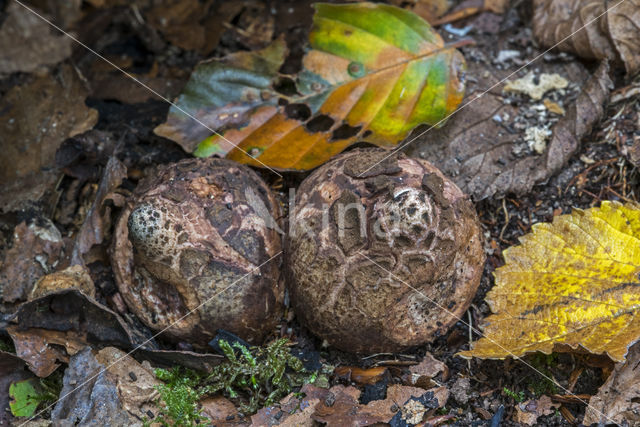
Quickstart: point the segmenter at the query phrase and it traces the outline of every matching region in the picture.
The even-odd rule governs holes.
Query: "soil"
[[[491,312],[483,299],[493,285],[493,271],[503,264],[502,251],[512,245],[537,222],[550,221],[557,215],[596,206],[603,200],[636,201],[640,181],[638,170],[627,158],[631,143],[639,136],[640,100],[631,98],[607,107],[606,114],[561,171],[525,194],[509,194],[474,202],[485,235],[487,259],[480,287],[464,320],[476,327]],[[479,337],[460,321],[430,344],[401,354],[382,354],[364,358],[326,347],[289,316],[273,334],[293,337],[300,352],[319,356],[330,365],[391,366],[392,382],[398,381],[408,365],[419,362],[427,351],[447,365],[449,372],[434,379],[453,392],[441,414],[455,414],[455,425],[487,425],[487,418],[503,407],[502,426],[521,425],[513,421],[516,403],[512,396],[524,391],[524,400],[538,397],[542,383],[545,394],[564,393],[555,389],[538,373],[521,361],[464,360],[454,355]],[[82,6],[85,14],[71,27],[87,45],[139,76],[146,76],[155,71],[172,84],[161,93],[174,97],[199,61],[260,45],[261,41],[244,39],[231,29],[222,30],[216,47],[207,53],[183,49],[170,43],[145,21],[139,21],[135,8],[114,3],[111,7]],[[169,105],[164,101],[136,93],[136,102],[126,102],[127,93],[113,93],[97,90],[87,97],[85,105],[98,111],[100,117],[93,130],[107,133],[115,156],[128,167],[128,176],[120,187],[123,194],[130,194],[140,179],[158,165],[174,162],[189,157],[177,144],[155,135],[152,130],[165,120]],[[84,144],[81,136],[64,143],[75,148],[74,159],[64,163],[65,176],[56,185],[54,195],[22,206],[20,210],[0,214],[0,250],[3,254],[11,247],[13,230],[22,221],[32,222],[43,216],[52,218],[64,237],[73,236],[83,222],[109,158]],[[547,360],[528,356],[524,361],[576,394],[594,395],[605,380],[602,366],[581,355],[560,353]],[[511,7],[501,16],[489,13],[455,22],[454,28],[476,27],[468,36],[475,40],[475,45],[460,48],[469,61],[472,53],[494,43],[496,35],[506,40],[530,34],[527,2],[513,1]],[[312,14],[309,0],[252,2],[276,18],[272,38],[284,33],[292,54],[280,71],[291,74],[298,69]],[[92,53],[76,45],[70,60],[92,85],[121,78]],[[97,290],[96,300],[112,307],[116,287],[107,258],[96,255],[89,265]],[[284,189],[297,186],[306,174],[287,173],[282,179],[265,170],[258,170],[260,174],[278,194],[286,215],[288,193]],[[0,97],[32,77],[18,71],[0,79]],[[573,425],[564,410],[538,419],[540,425]],[[157,337],[157,346],[164,349],[191,349],[189,343],[176,343]],[[567,411],[579,421],[586,408],[580,403],[563,403]],[[239,12],[232,17],[230,26],[247,25],[243,20],[261,19]],[[407,155],[419,155],[422,140],[406,148]],[[143,336],[151,335],[142,324],[134,321],[131,326]],[[585,368],[576,383],[570,385],[570,376],[577,368]],[[615,79],[616,90],[628,84],[621,73]],[[9,2],[0,0],[0,23],[6,19],[3,15]],[[566,55],[549,54],[547,61],[565,61]],[[113,225],[120,211],[115,207],[110,214]],[[515,69],[517,64],[505,62],[504,67]],[[597,64],[583,63],[592,72]],[[14,307],[4,304],[3,311],[10,312]]]

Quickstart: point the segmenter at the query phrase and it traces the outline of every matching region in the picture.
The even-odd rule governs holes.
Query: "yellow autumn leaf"
[[[552,223],[540,223],[533,226],[532,232],[521,238],[521,244],[504,251],[505,265],[495,271],[495,285],[485,298],[494,314],[485,319],[484,337],[474,343],[471,350],[458,353],[463,357],[502,359],[509,356],[520,356],[537,351],[548,354],[555,351],[581,348],[594,354],[606,354],[616,361],[624,360],[628,348],[640,338],[640,205],[633,203],[623,204],[605,201],[599,208],[575,210],[570,214],[556,217]]]

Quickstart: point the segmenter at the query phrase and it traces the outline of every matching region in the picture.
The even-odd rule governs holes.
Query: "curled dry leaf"
[[[6,303],[12,303],[26,300],[37,280],[58,266],[62,258],[65,243],[59,231],[51,221],[45,218],[37,218],[29,225],[23,221],[14,228],[12,247],[6,251],[0,271],[0,292],[2,296],[2,301]]]
[[[433,31],[428,23],[409,11],[383,4],[361,3],[337,5],[318,3],[315,7],[314,23],[309,38],[311,49],[303,59],[303,70],[296,76],[297,94],[292,96],[274,95],[273,86],[278,77],[275,73],[284,59],[283,41],[276,41],[274,45],[258,53],[234,54],[228,59],[216,62],[207,62],[197,68],[178,101],[178,106],[171,108],[166,123],[156,129],[156,133],[173,139],[185,147],[197,147],[195,154],[199,156],[219,155],[258,167],[267,165],[273,168],[291,170],[306,170],[316,167],[358,140],[364,140],[382,146],[394,145],[421,123],[435,124],[456,108],[463,96],[465,60],[454,47],[445,45],[441,37]],[[223,133],[223,137],[210,135],[206,130],[186,131],[197,126],[180,109],[205,118],[204,124]],[[238,58],[252,58],[252,62],[243,61],[238,67]],[[203,131],[209,137],[203,140]]]
[[[640,14],[640,0],[617,0],[613,1],[601,0],[534,0],[533,32],[535,37],[545,46],[550,47],[560,42],[558,49],[576,54],[584,58],[601,60],[608,59],[623,63],[629,76],[635,74],[640,68]],[[566,37],[570,37],[561,43]]]
[[[541,223],[533,225],[533,231],[520,239],[521,244],[504,251],[505,265],[496,270],[494,287],[485,298],[494,314],[485,319],[484,337],[474,343],[471,350],[460,352],[460,356],[499,359],[539,351],[549,355],[552,351],[583,350],[595,354],[606,354],[615,361],[623,361],[629,347],[640,338],[640,244],[640,205],[604,201],[600,207],[583,210],[576,209],[570,214],[555,217],[553,223]]]
[[[28,364],[30,370],[39,377],[43,378],[47,377],[51,374],[59,367],[61,363],[68,363],[70,356],[76,353],[85,346],[86,340],[86,336],[78,332],[72,330],[68,331],[49,330],[40,328],[33,328],[23,331],[17,326],[13,325],[6,328],[13,341],[17,355]]]
[[[629,351],[625,362],[617,364],[613,372],[599,390],[597,394],[590,399],[586,412],[583,424],[588,425],[595,423],[605,423],[613,422],[623,426],[626,420],[630,425],[640,425],[640,344],[635,344]]]
[[[566,113],[550,129],[552,133],[545,146],[540,147],[542,155],[533,150],[526,153],[519,153],[518,144],[525,140],[525,131],[513,129],[514,120],[519,114],[518,108],[504,103],[498,94],[490,92],[483,96],[482,100],[469,103],[467,107],[456,113],[442,129],[433,129],[420,138],[417,146],[412,149],[414,154],[418,154],[431,162],[454,180],[459,187],[476,200],[509,193],[526,193],[536,184],[542,182],[558,171],[579,148],[580,140],[590,132],[592,127],[601,118],[612,83],[608,75],[608,67],[604,62],[584,85],[575,102],[568,106]],[[488,70],[479,64],[473,62],[470,66],[472,74],[482,77],[478,88],[488,88],[499,81],[499,70]],[[548,70],[572,77],[573,81],[579,81],[585,71],[574,62]],[[550,63],[541,67],[553,67]]]
[[[58,33],[45,22],[24,7],[13,1],[7,7],[5,16],[0,27],[0,74],[9,74],[15,72],[32,72],[42,66],[56,64],[71,55],[71,39],[64,35]]]

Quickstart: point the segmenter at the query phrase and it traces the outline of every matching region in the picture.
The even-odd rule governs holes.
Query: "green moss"
[[[506,396],[510,397],[516,401],[517,403],[521,403],[522,402],[526,399],[525,392],[521,391],[517,393],[511,390],[504,386],[503,391]]]
[[[225,341],[218,342],[226,359],[209,374],[202,374],[186,369],[177,367],[170,370],[156,369],[155,376],[166,384],[156,387],[160,395],[158,403],[161,410],[154,422],[159,422],[164,426],[174,426],[207,425],[208,420],[202,416],[198,403],[205,396],[221,393],[232,400],[243,414],[248,415],[256,412],[260,407],[272,405],[291,392],[295,388],[307,383],[321,384],[327,382],[326,372],[309,372],[305,370],[301,361],[290,353],[288,340],[280,339],[264,347],[254,347],[248,348],[237,343],[231,345]]]
[[[201,415],[201,410],[198,406],[198,402],[204,393],[198,387],[202,380],[202,376],[195,372],[181,367],[177,367],[170,370],[158,369],[155,370],[156,377],[166,383],[155,387],[159,394],[159,406],[161,411],[154,421],[160,423],[164,426],[185,427],[195,425],[208,425],[208,420]]]

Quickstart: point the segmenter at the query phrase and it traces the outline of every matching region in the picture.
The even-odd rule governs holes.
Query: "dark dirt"
[[[636,200],[640,178],[637,168],[625,157],[639,133],[640,101],[636,96],[607,107],[605,117],[583,141],[564,167],[545,182],[537,184],[526,194],[507,194],[500,198],[488,198],[475,204],[483,228],[487,258],[481,285],[465,320],[476,326],[490,312],[483,298],[493,285],[493,271],[503,264],[501,251],[517,243],[519,237],[530,231],[531,225],[575,209],[596,206],[603,200]],[[64,237],[78,231],[93,201],[98,184],[110,156],[114,155],[127,166],[128,175],[119,189],[124,196],[130,194],[138,182],[158,165],[177,161],[189,156],[174,143],[153,134],[153,128],[164,121],[169,105],[156,98],[134,103],[122,102],[123,94],[111,94],[96,89],[85,101],[86,106],[97,110],[100,118],[93,130],[107,132],[110,143],[99,149],[82,136],[66,141],[68,158],[55,160],[65,174],[40,202],[27,203],[18,211],[0,214],[0,254],[4,254],[11,247],[13,228],[22,221],[33,222],[42,215],[52,218]],[[484,422],[504,405],[503,426],[519,425],[512,421],[516,402],[504,390],[524,393],[527,400],[541,393],[565,393],[555,389],[538,373],[519,361],[467,361],[455,356],[455,352],[468,348],[470,340],[479,337],[460,321],[431,344],[400,354],[384,354],[366,358],[326,348],[289,316],[274,334],[292,337],[298,343],[297,349],[311,357],[319,355],[330,364],[368,367],[383,364],[391,366],[392,382],[398,382],[408,364],[417,363],[427,351],[449,367],[446,378],[441,374],[434,379],[453,392],[442,413],[455,415],[457,425],[471,425],[475,422]],[[84,15],[79,21],[64,27],[74,30],[80,39],[130,72],[147,76],[151,71],[172,84],[155,86],[168,97],[175,96],[198,61],[249,48],[252,44],[231,29],[221,30],[217,46],[207,54],[184,50],[168,42],[159,31],[137,17],[138,10],[114,2],[112,7],[83,6]],[[532,42],[521,43],[521,37],[530,37],[528,2],[512,1],[513,5],[503,16],[486,13],[454,23],[454,27],[476,26],[467,36],[476,40],[476,46],[461,48],[468,61],[473,61],[470,51],[483,49],[498,34],[504,44],[526,53]],[[268,2],[263,10],[275,17],[274,37],[284,33],[292,53],[280,71],[291,74],[299,68],[312,11],[307,0]],[[571,373],[578,368],[585,369],[571,390],[575,394],[594,394],[604,381],[602,365],[580,355],[559,354],[548,360],[538,357],[527,357],[525,361],[568,388]],[[93,254],[88,265],[98,291],[97,300],[118,312],[118,303],[113,298],[116,288],[104,246],[101,254]],[[75,44],[70,60],[92,84],[121,78],[94,55]],[[306,174],[286,174],[283,180],[265,170],[258,171],[278,194],[285,212],[288,194],[283,189],[298,185]],[[0,95],[29,80],[29,75],[18,71],[0,79]],[[566,416],[559,413],[538,419],[541,425],[571,425]],[[188,342],[176,344],[158,337],[157,344],[162,349],[190,349]],[[579,421],[584,413],[584,404],[564,403],[565,408]],[[230,19],[231,25],[244,25],[248,17],[242,17],[244,8]],[[142,337],[151,335],[139,321],[130,324]],[[0,0],[0,24],[9,2]],[[626,85],[622,75],[616,75],[616,90]],[[564,55],[549,55],[548,61],[566,61]],[[517,68],[518,62],[499,64],[510,70]],[[120,210],[113,208],[110,223],[115,223]],[[0,311],[11,312],[15,307],[4,303]],[[585,63],[587,70],[594,71],[596,64]],[[6,331],[1,327],[0,338],[6,338]]]

